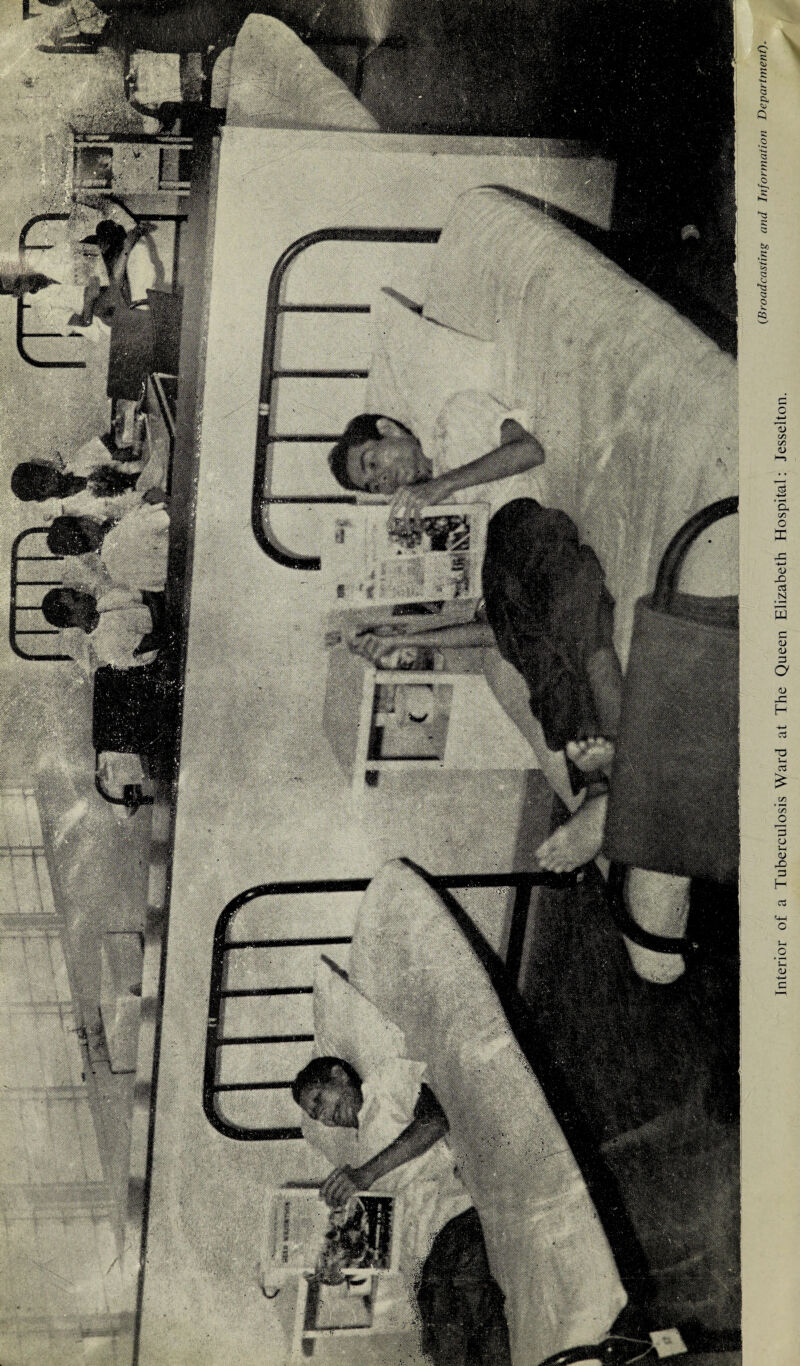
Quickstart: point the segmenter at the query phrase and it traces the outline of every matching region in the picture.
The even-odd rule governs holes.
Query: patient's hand
[[[390,530],[414,529],[420,523],[422,511],[425,507],[447,501],[452,495],[453,490],[449,478],[443,475],[417,484],[401,486],[396,492],[390,505],[388,521]]]
[[[333,1170],[320,1187],[320,1195],[330,1207],[336,1208],[346,1204],[349,1199],[360,1190],[367,1188],[372,1183],[365,1168],[353,1168],[349,1165]]]
[[[403,642],[394,633],[387,635],[380,635],[373,632],[354,632],[346,637],[349,650],[374,664],[398,648]]]

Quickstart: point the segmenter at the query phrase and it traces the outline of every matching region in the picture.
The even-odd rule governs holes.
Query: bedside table
[[[330,652],[323,716],[324,732],[356,795],[367,785],[374,785],[381,773],[432,769],[477,770],[534,769],[540,765],[526,739],[500,707],[481,671],[408,671],[379,669],[342,646]]]
[[[290,1351],[291,1359],[311,1357],[318,1339],[362,1336],[380,1333],[411,1333],[415,1331],[415,1313],[401,1277],[395,1274],[383,1276],[366,1274],[363,1294],[355,1293],[346,1283],[338,1286],[318,1285],[300,1276]]]

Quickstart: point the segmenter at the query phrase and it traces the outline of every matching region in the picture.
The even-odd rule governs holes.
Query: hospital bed
[[[214,941],[203,1096],[206,1117],[226,1137],[249,1141],[288,1141],[302,1136],[288,1086],[313,1049],[334,1049],[360,1066],[359,1011],[348,1006],[352,1042],[334,1037],[330,1014],[315,1044],[314,970],[321,952],[348,971],[350,987],[373,1003],[405,1037],[406,1056],[426,1063],[431,1086],[449,1116],[451,1145],[462,1179],[479,1212],[493,1274],[504,1294],[514,1361],[530,1366],[558,1350],[603,1338],[626,1301],[613,1258],[578,1166],[537,1081],[520,1050],[496,992],[517,975],[530,895],[535,885],[567,885],[576,879],[539,873],[426,878],[403,860],[386,864],[369,884],[362,880],[271,884],[247,889],[226,907],[217,924]],[[504,973],[450,895],[468,898],[477,889],[494,896],[508,889],[513,893]],[[281,928],[291,904],[291,933]]]
[[[95,753],[95,789],[106,802],[135,812],[141,805],[151,805],[153,800],[137,782],[117,792],[108,787],[102,756],[110,752],[141,756],[155,778],[164,772],[164,757],[169,754],[174,727],[175,687],[168,670],[158,660],[137,670],[118,670],[106,665],[96,670],[92,683],[92,742]],[[51,554],[46,545],[47,527],[34,527],[20,533],[12,544],[9,643],[16,656],[30,661],[67,662],[70,657],[59,650],[59,632],[42,618],[40,605],[42,597],[51,588],[62,585],[62,558]]]
[[[472,388],[476,364],[492,393],[511,407],[529,408],[548,457],[539,482],[542,501],[567,511],[600,559],[617,604],[616,643],[625,663],[635,600],[650,590],[661,555],[674,532],[699,508],[736,492],[736,369],[734,359],[623,268],[635,269],[630,241],[541,201],[485,185],[458,198],[446,223],[421,228],[400,222],[377,229],[324,222],[289,246],[272,268],[266,312],[252,503],[253,531],[264,552],[288,568],[319,569],[318,546],[291,546],[282,530],[282,508],[351,501],[328,477],[324,455],[342,428],[340,412],[385,411],[423,429],[435,402],[460,388]],[[284,24],[252,15],[239,36],[217,98],[226,102],[228,125],[373,130],[376,122]],[[729,593],[736,582],[735,526],[719,530],[714,554],[697,555],[687,569],[686,592]],[[426,368],[409,357],[409,321],[401,309],[376,320],[373,281],[377,269],[387,287],[415,278],[414,304],[421,311],[413,342],[426,353]]]
[[[327,476],[325,453],[342,428],[341,413],[398,408],[422,427],[434,400],[472,385],[477,350],[490,392],[513,407],[531,408],[548,457],[541,484],[542,500],[568,512],[598,556],[617,600],[617,642],[626,658],[634,600],[649,590],[669,537],[699,508],[736,491],[736,370],[733,358],[637,280],[636,247],[627,234],[605,230],[548,203],[484,185],[460,196],[446,222],[420,227],[401,221],[374,229],[324,221],[287,247],[272,268],[266,310],[251,516],[254,533],[264,552],[287,568],[319,569],[318,545],[293,545],[286,539],[292,507],[352,501]],[[227,126],[377,131],[374,120],[301,41],[279,21],[252,15],[239,36],[215,100],[227,104]],[[376,320],[373,281],[383,273],[382,283],[409,295],[407,280],[415,280],[412,300],[423,316],[414,338],[432,359],[433,377],[423,376],[424,395],[414,394],[423,367],[402,373],[410,331],[397,311],[394,322]],[[693,591],[730,592],[735,576],[734,530],[720,531],[720,563],[705,566]]]
[[[273,268],[268,296],[253,495],[253,528],[262,549],[281,564],[306,571],[320,567],[316,547],[288,548],[275,527],[277,508],[293,503],[354,501],[326,478],[325,454],[340,429],[325,414],[320,381],[335,380],[337,393],[328,410],[381,411],[406,422],[424,440],[444,399],[460,390],[485,387],[509,407],[529,410],[547,458],[535,477],[540,502],[566,510],[600,560],[616,604],[615,643],[623,663],[627,660],[635,601],[650,590],[666,544],[691,514],[738,488],[736,363],[693,325],[629,276],[602,252],[603,234],[564,212],[498,188],[481,187],[461,195],[442,231],[396,228],[378,230],[325,227],[293,243]],[[396,284],[387,245],[422,252],[417,299],[348,290],[344,269],[338,269],[339,298],[314,299],[310,258],[325,251],[329,275],[356,245],[367,263],[370,253],[387,256],[386,287]],[[729,523],[687,563],[684,592],[715,596],[737,591],[736,525]],[[322,325],[332,313],[340,326],[325,328],[327,355],[318,344],[310,364],[297,364],[298,330],[309,313]],[[314,413],[314,424],[301,425],[293,415]],[[280,427],[281,411],[295,419]]]
[[[16,320],[16,347],[21,358],[34,368],[86,369],[90,345],[82,331],[67,328],[60,309],[57,317],[51,305],[50,290],[46,289],[34,295],[23,295],[17,299]],[[71,213],[44,213],[32,216],[22,227],[19,237],[19,252],[32,270],[47,274],[49,255],[62,248]],[[145,208],[132,216],[156,223],[153,240],[164,282],[170,284],[177,281],[179,273],[181,230],[186,220],[186,212],[166,211],[151,200]],[[129,273],[134,301],[142,300],[158,278],[146,242],[137,245],[131,255]],[[104,215],[99,207],[93,215],[96,222]],[[192,145],[184,140],[185,148]]]

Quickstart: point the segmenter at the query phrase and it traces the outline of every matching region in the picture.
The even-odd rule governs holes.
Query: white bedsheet
[[[325,67],[316,55],[290,28],[272,17],[253,14],[247,18],[238,35],[229,64],[215,76],[216,93],[212,95],[212,102],[224,100],[227,106],[226,124],[238,126],[371,131],[378,129],[377,123],[341,80]]]
[[[626,1299],[606,1238],[579,1169],[534,1075],[518,1047],[488,976],[441,900],[413,870],[397,860],[386,865],[372,881],[359,911],[350,956],[350,980],[405,1032],[410,1056],[426,1061],[429,1080],[451,1123],[449,1141],[461,1176],[479,1212],[493,1274],[505,1295],[513,1359],[517,1366],[533,1366],[558,1350],[604,1337]]]
[[[530,409],[547,456],[541,475],[544,500],[568,513],[600,560],[616,603],[615,640],[624,664],[627,660],[635,599],[651,590],[660,557],[672,535],[695,510],[738,489],[736,363],[692,325],[577,236],[523,200],[501,190],[482,187],[460,196],[435,248],[424,306],[427,318],[497,344],[495,395],[510,406]],[[737,592],[736,519],[727,519],[688,569],[687,590],[715,595]]]

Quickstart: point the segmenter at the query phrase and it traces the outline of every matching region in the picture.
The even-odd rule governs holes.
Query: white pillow
[[[354,987],[345,974],[325,957],[321,957],[315,970],[313,986],[313,1007],[316,1050],[319,1054],[340,1057],[353,1066],[362,1078],[390,1059],[407,1056],[404,1032],[384,1016],[378,1008]]]
[[[380,413],[400,421],[410,428],[425,448],[429,448],[433,427],[445,402],[454,394],[466,390],[493,391],[496,356],[496,344],[459,333],[424,318],[417,307],[392,292],[382,289],[372,306],[373,340],[365,410]]]
[[[302,1110],[300,1126],[305,1140],[330,1163],[333,1168],[357,1165],[357,1130],[330,1127],[312,1119]]]

